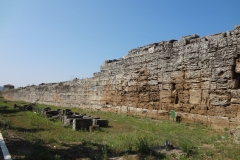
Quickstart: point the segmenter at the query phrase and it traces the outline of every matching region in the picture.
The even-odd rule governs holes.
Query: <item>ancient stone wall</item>
[[[11,100],[22,100],[30,102],[37,102],[51,105],[66,106],[85,107],[91,109],[105,110],[114,112],[118,112],[161,118],[168,117],[169,110],[175,110],[182,116],[183,121],[198,121],[210,125],[215,128],[235,127],[240,125],[240,26],[236,26],[234,30],[203,37],[196,35],[185,36],[178,40],[164,41],[137,48],[132,50],[125,56],[117,60],[107,60],[101,67],[101,71],[94,74],[92,78],[82,79],[76,79],[72,81],[63,82],[52,84],[42,84],[38,86],[30,86],[10,91],[4,92],[4,97]]]

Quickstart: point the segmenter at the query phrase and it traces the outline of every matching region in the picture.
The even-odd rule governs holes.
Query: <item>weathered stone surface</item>
[[[43,84],[36,86],[29,86],[4,92],[3,95],[6,99],[13,100],[23,100],[29,102],[36,102],[51,105],[81,107],[86,109],[90,109],[108,111],[115,113],[123,113],[160,118],[168,118],[169,111],[173,109],[182,113],[184,121],[199,121],[209,124],[215,128],[228,127],[235,123],[230,123],[229,117],[239,119],[240,111],[237,106],[240,104],[240,86],[239,82],[240,78],[240,34],[239,25],[233,29],[235,30],[224,33],[220,33],[204,37],[200,37],[196,35],[186,36],[177,41],[173,40],[167,42],[163,41],[158,43],[151,44],[131,50],[127,55],[117,60],[107,60],[100,68],[100,72],[94,73],[93,77],[84,79],[75,79],[71,81],[56,83]],[[219,127],[217,127],[218,123],[224,123]],[[206,119],[209,116],[215,116],[210,118]]]
[[[92,127],[92,119],[73,119],[73,125],[72,129],[75,130],[88,130],[91,125]]]

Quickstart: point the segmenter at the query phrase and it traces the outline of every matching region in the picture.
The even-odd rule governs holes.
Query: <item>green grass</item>
[[[110,128],[102,128],[98,131],[91,132],[83,131],[74,131],[68,127],[63,127],[61,121],[51,121],[38,114],[28,111],[15,110],[13,107],[14,103],[20,105],[27,104],[24,102],[15,102],[7,101],[0,97],[0,106],[7,106],[7,109],[0,108],[0,128],[3,135],[6,140],[11,154],[14,159],[64,159],[64,160],[81,158],[90,159],[106,159],[111,157],[122,156],[133,154],[139,154],[138,159],[175,159],[171,156],[153,155],[148,149],[148,147],[155,146],[164,145],[166,140],[170,140],[174,146],[180,146],[186,154],[180,157],[182,159],[232,159],[240,159],[240,145],[231,143],[231,138],[227,129],[221,132],[212,130],[207,127],[197,123],[196,124],[176,123],[169,120],[156,120],[148,118],[143,118],[135,116],[102,112],[87,111],[77,108],[70,108],[73,112],[85,113],[92,116],[98,116],[104,119],[108,119]],[[8,145],[13,141],[13,137],[17,137],[22,140],[16,143],[19,145]],[[214,146],[211,148],[202,147],[204,144]],[[19,150],[26,148],[23,153],[19,154]],[[47,105],[38,104],[39,109]],[[49,106],[53,109],[62,108],[60,107]],[[23,146],[22,148],[18,146]]]

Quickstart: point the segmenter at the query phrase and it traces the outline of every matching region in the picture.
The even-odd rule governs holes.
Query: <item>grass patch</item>
[[[224,157],[231,159],[240,159],[239,154],[240,146],[232,143],[227,129],[222,132],[217,132],[198,123],[190,125],[183,123],[177,123],[166,120],[155,120],[148,118],[143,118],[135,116],[130,116],[122,114],[114,114],[112,113],[88,111],[77,108],[69,108],[74,112],[84,113],[91,116],[98,116],[104,119],[108,119],[110,128],[102,128],[98,131],[94,132],[80,131],[73,131],[71,128],[63,127],[61,121],[51,121],[39,114],[29,111],[15,110],[13,107],[14,103],[20,105],[27,104],[24,102],[15,102],[7,101],[0,96],[0,106],[8,106],[5,110],[0,108],[0,128],[3,135],[6,140],[9,149],[13,159],[80,159],[82,158],[89,159],[106,159],[119,156],[127,156],[133,154],[138,154],[140,159],[160,159],[160,156],[154,155],[148,150],[149,147],[154,146],[164,145],[166,140],[170,140],[173,146],[180,146],[185,152],[186,156],[179,157],[179,159],[221,159]],[[215,148],[207,148],[201,147],[205,144],[211,145]],[[36,104],[40,108],[46,107],[46,105]],[[63,108],[61,107],[49,106],[53,109]],[[168,155],[165,159],[171,159]],[[20,140],[15,142],[16,137]],[[38,155],[38,158],[34,155]]]

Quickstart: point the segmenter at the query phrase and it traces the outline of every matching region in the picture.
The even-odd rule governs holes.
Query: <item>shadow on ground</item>
[[[101,144],[94,143],[90,141],[86,141],[79,143],[62,143],[61,146],[51,146],[47,144],[45,144],[40,140],[42,139],[38,139],[33,142],[31,142],[18,138],[14,137],[16,138],[9,138],[6,140],[6,144],[8,148],[13,159],[36,160],[81,160],[86,159],[97,160],[101,160],[105,157],[111,158],[112,157],[118,157],[135,154],[136,155],[137,153],[132,151],[132,152],[128,151],[124,152],[118,152],[109,148],[108,146],[105,146]],[[139,154],[137,159],[141,160],[146,159],[147,155],[141,154],[140,156]],[[153,159],[161,159],[166,157],[163,155],[155,155],[157,156],[152,156]]]

